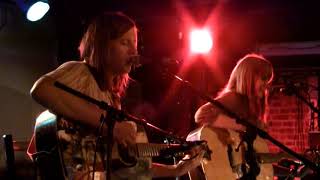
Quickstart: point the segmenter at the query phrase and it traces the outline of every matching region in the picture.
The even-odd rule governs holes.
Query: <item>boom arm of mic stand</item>
[[[185,142],[185,140],[181,138],[175,136],[149,123],[144,119],[141,119],[131,115],[121,110],[120,110],[108,105],[107,103],[103,101],[99,101],[82,93],[71,88],[57,81],[54,84],[56,87],[61,89],[80,98],[81,98],[96,105],[100,108],[107,111],[107,113],[112,114],[117,121],[122,121],[126,119],[128,120],[147,127],[155,132],[165,136],[176,141],[181,142]]]
[[[319,166],[314,163],[301,155],[293,151],[272,137],[265,131],[257,127],[243,118],[238,116],[238,115],[224,106],[224,105],[217,101],[213,99],[208,95],[194,88],[190,82],[184,80],[178,76],[177,75],[166,72],[166,75],[172,78],[179,80],[184,85],[189,88],[199,96],[203,99],[211,103],[221,109],[230,117],[236,119],[236,122],[241,124],[249,128],[256,130],[257,134],[264,139],[268,140],[286,152],[299,160],[316,172],[320,177],[320,170]]]

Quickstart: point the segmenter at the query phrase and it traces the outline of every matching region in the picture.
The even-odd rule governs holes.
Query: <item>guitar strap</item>
[[[227,152],[228,156],[229,164],[232,169],[234,169],[234,162],[232,153],[233,149],[230,143],[229,145],[228,143],[227,148]]]
[[[33,156],[36,152],[35,138],[35,134],[33,133],[27,149],[27,154],[31,161],[32,160],[34,163],[34,158]]]
[[[96,69],[96,68],[93,67],[86,63],[85,64],[87,67],[89,71],[93,77],[96,83],[100,89],[100,90],[102,89],[100,83],[101,85],[98,72]],[[110,94],[112,98],[112,100],[111,98],[113,105],[114,103],[117,107],[121,107],[120,98],[117,94],[111,91],[110,90]]]

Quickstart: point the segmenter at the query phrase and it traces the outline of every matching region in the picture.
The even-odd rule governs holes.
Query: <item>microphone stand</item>
[[[67,86],[55,80],[54,85],[55,86],[69,93],[85,100],[96,105],[107,112],[107,117],[101,117],[101,124],[99,128],[100,129],[101,128],[102,129],[103,124],[107,123],[108,127],[107,138],[109,140],[107,143],[107,155],[106,166],[107,180],[111,180],[111,158],[112,154],[113,136],[113,128],[115,124],[116,121],[121,122],[126,120],[131,121],[132,121],[145,127],[145,129],[150,129],[154,132],[160,135],[162,135],[177,142],[184,143],[188,142],[187,141],[179,137],[177,137],[149,123],[144,119],[140,119],[127,113],[122,110],[117,109],[109,105],[105,102],[103,101],[99,101],[82,93]],[[106,119],[110,119],[107,122]]]
[[[275,139],[271,136],[265,131],[257,127],[245,119],[239,116],[235,113],[229,109],[225,107],[222,103],[213,99],[208,95],[194,88],[191,83],[185,80],[184,80],[178,76],[169,72],[166,72],[166,75],[170,77],[178,80],[185,86],[189,88],[195,93],[203,99],[207,101],[216,106],[222,110],[230,117],[237,120],[236,121],[236,122],[245,126],[249,131],[253,130],[258,135],[262,138],[268,140],[280,148],[284,151],[291,155],[302,162],[316,172],[319,177],[320,175],[320,169],[318,165],[306,158],[290,149]]]

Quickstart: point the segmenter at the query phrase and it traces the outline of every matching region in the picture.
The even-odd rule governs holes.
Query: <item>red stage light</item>
[[[208,29],[195,29],[190,32],[190,49],[191,53],[196,54],[204,54],[208,53],[211,49],[213,45],[213,41],[210,33]]]

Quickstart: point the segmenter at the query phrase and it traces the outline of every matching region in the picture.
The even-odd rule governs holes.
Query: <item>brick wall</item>
[[[278,90],[282,87],[284,87],[283,84],[284,78],[278,78],[275,83],[274,87],[270,93],[269,100],[268,131],[270,135],[288,147],[296,152],[302,153],[309,148],[309,139],[308,132],[311,130],[318,130],[317,125],[317,118],[316,113],[312,113],[315,114],[314,121],[312,121],[311,114],[312,112],[309,107],[295,96],[294,95],[288,96]],[[310,87],[309,88],[298,84],[299,88],[299,93],[309,101],[310,100],[316,104],[317,100],[317,91]],[[293,82],[301,82],[306,83],[313,86],[317,86],[317,76],[303,76],[298,79],[294,79],[291,74],[290,78],[295,80]],[[279,148],[269,142],[270,152],[280,152]],[[315,122],[312,125],[313,129],[310,129],[310,123]]]

